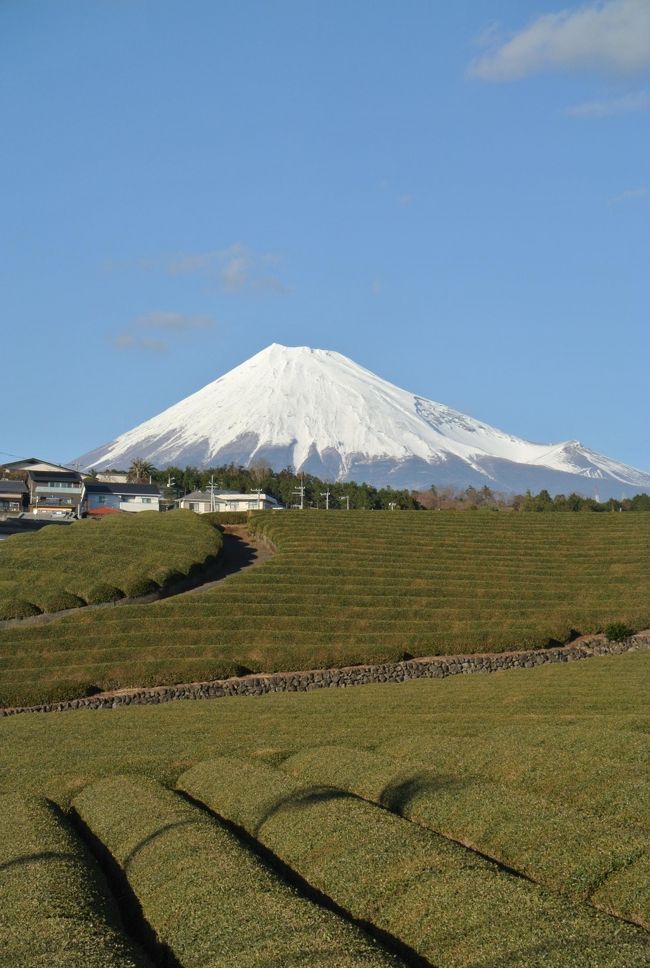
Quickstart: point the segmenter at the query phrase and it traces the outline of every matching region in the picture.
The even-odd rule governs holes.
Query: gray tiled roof
[[[0,494],[20,494],[27,493],[28,489],[23,481],[7,480],[0,480]]]

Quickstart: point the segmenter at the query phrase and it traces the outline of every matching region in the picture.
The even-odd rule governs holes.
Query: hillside
[[[117,601],[125,597],[135,597],[172,586],[191,572],[215,559],[221,548],[221,535],[211,522],[188,511],[179,510],[167,513],[147,512],[109,516],[99,521],[88,518],[63,527],[51,525],[36,533],[15,535],[0,544],[0,620],[29,617],[38,614]]]
[[[277,471],[289,466],[325,480],[348,480],[398,488],[427,488],[432,484],[483,487],[512,492],[548,490],[552,493],[576,492],[605,499],[650,490],[650,475],[599,454],[573,439],[559,444],[532,443],[443,405],[395,386],[342,355],[332,351],[274,344],[183,400],[111,441],[77,458],[82,467],[126,467],[136,458],[145,458],[159,468],[187,465],[211,467],[229,463],[246,465],[266,463]]]
[[[0,888],[3,898],[0,927],[9,964],[35,964],[56,943],[57,966],[160,964],[160,951],[142,929],[144,917],[179,965],[325,964],[338,968],[366,965],[526,968],[615,968],[647,965],[650,958],[650,902],[647,885],[650,833],[648,826],[647,693],[650,653],[639,653],[530,670],[356,689],[179,703],[110,711],[21,716],[0,721]],[[131,893],[110,893],[120,869]],[[109,886],[101,874],[109,849],[113,858]],[[134,940],[149,942],[152,961],[137,951]],[[91,830],[93,853],[85,848]]]
[[[43,627],[0,628],[0,704],[11,705],[74,697],[93,690],[209,679],[246,671],[294,670],[400,659],[404,656],[540,648],[554,640],[565,641],[575,634],[599,631],[609,622],[621,621],[636,629],[650,626],[650,555],[650,515],[630,513],[546,515],[485,512],[308,512],[254,513],[250,526],[278,548],[274,557],[257,567],[234,574],[208,590],[158,603],[74,614]]]

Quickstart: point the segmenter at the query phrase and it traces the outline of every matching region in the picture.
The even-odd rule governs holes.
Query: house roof
[[[58,471],[36,471],[27,469],[28,476],[36,482],[61,481],[68,481],[81,482],[81,476],[78,472],[70,470]]]
[[[0,494],[18,494],[27,493],[28,489],[23,481],[7,480],[0,480]]]
[[[40,459],[32,457],[8,463],[3,463],[2,466],[9,470],[29,470],[31,466],[36,465],[42,468],[63,471],[68,471],[69,469],[62,465]]]
[[[158,485],[151,484],[123,483],[85,482],[85,488],[86,492],[95,494],[134,495],[145,495],[160,496],[160,490]]]
[[[214,494],[215,502],[234,501],[232,500],[249,502],[258,500],[258,496],[256,492],[251,492],[247,493],[237,492],[215,491]],[[211,502],[211,497],[210,492],[205,492],[197,490],[181,497],[178,501],[196,501]],[[260,493],[259,500],[274,503],[278,502],[272,497],[264,493]]]
[[[211,499],[210,493],[197,490],[183,496],[178,500],[183,501],[198,501],[209,502]],[[215,495],[216,498],[216,492]]]

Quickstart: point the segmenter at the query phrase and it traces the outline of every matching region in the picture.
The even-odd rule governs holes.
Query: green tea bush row
[[[162,514],[156,512],[120,515],[97,522],[84,520],[65,528],[52,526],[32,535],[16,535],[4,542],[0,550],[0,620],[26,617],[43,612],[51,612],[113,601],[123,597],[139,597],[168,586],[197,567],[212,564],[221,549],[222,538],[211,523],[188,511],[175,511]]]
[[[542,796],[479,777],[453,782],[445,772],[399,764],[384,755],[339,747],[321,747],[303,751],[283,761],[282,769],[306,783],[336,786],[374,802],[426,827],[465,844],[470,843],[483,853],[549,887],[581,899],[588,898],[610,873],[630,864],[650,846],[648,837],[596,817],[588,818]],[[627,910],[616,911],[610,904],[610,910],[627,918]]]
[[[647,934],[502,871],[474,853],[434,833],[337,788],[300,782],[270,767],[249,765],[226,756],[191,768],[178,780],[178,787],[247,830],[309,882],[355,916],[399,938],[429,962],[456,968],[463,966],[545,966],[636,966],[647,965]]]
[[[159,941],[185,967],[215,965],[221,968],[250,968],[273,964],[291,966],[327,964],[337,968],[351,966],[397,967],[400,963],[380,950],[355,927],[299,895],[235,838],[225,826],[152,780],[113,775],[84,789],[73,802],[74,809],[121,867]]]
[[[43,965],[64,968],[151,968],[148,959],[124,934],[119,915],[102,874],[93,859],[53,806],[45,801],[8,794],[0,798],[0,897],[0,961],[5,968]]]

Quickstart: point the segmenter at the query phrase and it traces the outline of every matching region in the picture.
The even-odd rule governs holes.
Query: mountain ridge
[[[291,466],[325,479],[366,481],[377,486],[420,488],[434,484],[487,486],[503,491],[540,490],[543,486],[553,493],[576,491],[592,496],[595,488],[601,498],[627,496],[650,488],[650,475],[602,455],[573,440],[552,444],[530,442],[441,404],[393,385],[335,351],[273,344],[212,382],[143,423],[77,459],[82,468],[123,466],[137,457],[146,459],[160,467],[190,464],[205,467],[229,463],[248,465],[262,460],[276,470]]]

